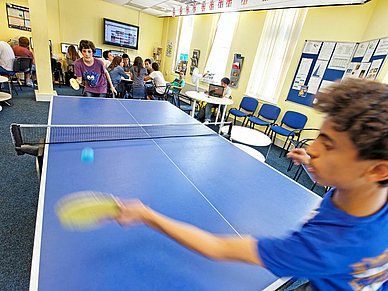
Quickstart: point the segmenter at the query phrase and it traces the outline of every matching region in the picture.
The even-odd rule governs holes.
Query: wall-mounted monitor
[[[69,45],[70,46],[74,46],[78,54],[78,45],[74,44],[65,43],[61,43],[61,50],[62,54],[66,54],[68,50]]]
[[[103,43],[106,44],[138,50],[139,27],[134,25],[127,24],[120,22],[103,18],[104,26],[104,39]]]
[[[94,57],[101,58],[102,56],[102,49],[96,48],[96,54],[95,52]]]

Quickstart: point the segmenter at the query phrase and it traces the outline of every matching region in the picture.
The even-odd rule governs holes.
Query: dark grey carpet
[[[38,196],[39,187],[36,173],[34,157],[26,155],[22,156],[17,156],[14,150],[9,130],[10,123],[28,123],[47,124],[49,102],[36,102],[32,88],[23,87],[23,92],[18,89],[19,95],[13,94],[14,106],[10,107],[1,102],[3,109],[0,113],[0,141],[1,145],[0,160],[1,171],[0,198],[0,290],[28,290],[30,270]],[[286,171],[289,160],[285,158],[278,158],[280,149],[273,145],[267,161],[270,165],[292,178],[296,169],[288,173]],[[55,87],[59,95],[80,95],[80,91],[75,91],[68,87]],[[309,189],[314,183],[304,173],[298,181]],[[323,187],[317,187],[315,191],[321,195],[324,193]],[[259,149],[264,155],[267,149]]]

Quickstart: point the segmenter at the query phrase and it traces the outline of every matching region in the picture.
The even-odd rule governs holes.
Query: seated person
[[[125,88],[126,88],[125,84],[121,84],[121,78],[130,79],[130,76],[126,73],[125,72],[123,68],[123,61],[122,57],[118,56],[117,56],[115,57],[114,57],[109,67],[108,68],[109,74],[113,85],[117,91],[118,92],[122,92],[124,97],[126,96],[126,92]]]
[[[13,65],[15,57],[14,52],[9,44],[4,41],[0,41],[0,74],[2,75],[6,75],[9,71],[12,72],[13,70]]]
[[[225,87],[224,88],[223,97],[225,98],[229,98],[231,95],[231,90],[229,86],[230,82],[229,78],[225,77],[221,79],[221,86]],[[211,120],[211,114],[212,108],[218,108],[219,105],[217,104],[211,104],[207,103],[206,107],[205,116],[205,123],[209,123]],[[226,105],[221,105],[220,110],[223,111]],[[209,92],[206,89],[205,93]]]
[[[132,98],[144,98],[145,96],[145,92],[146,88],[144,83],[147,70],[144,67],[142,58],[139,56],[137,56],[134,61],[134,63],[129,72],[132,80],[133,80],[132,89]]]
[[[145,67],[147,71],[146,75],[149,75],[152,71],[151,63],[152,65],[152,63],[150,59],[148,58],[144,60],[144,67]]]
[[[97,58],[92,57],[96,51],[95,47],[92,41],[86,40],[80,40],[79,48],[83,56],[83,58],[78,59],[74,64],[75,75],[77,78],[78,83],[82,83],[82,79],[86,80],[85,81],[85,92],[84,96],[89,97],[105,97],[107,90],[107,80],[109,84],[113,94],[118,94],[114,87],[111,81],[110,76],[105,67],[103,62]]]
[[[32,58],[33,60],[33,64],[31,70],[33,72],[35,71],[34,58],[33,54],[29,49],[29,39],[26,37],[20,37],[19,40],[19,45],[17,45],[12,48],[16,57],[25,57]],[[30,73],[26,73],[26,85],[29,86],[33,86],[33,84]]]
[[[159,70],[159,64],[157,63],[152,63],[152,72],[147,76],[145,76],[145,80],[148,81],[146,80],[152,79],[154,83],[155,89],[155,93],[158,95],[163,95],[165,91],[166,87],[166,83],[162,73]],[[148,96],[148,99],[156,99],[151,95]]]
[[[185,81],[183,80],[184,76],[184,72],[182,69],[179,73],[179,77],[175,78],[176,79],[172,82],[171,89],[172,93],[179,93],[183,88],[185,84]]]
[[[72,72],[74,72],[74,63],[77,59],[81,58],[80,57],[75,48],[73,45],[70,45],[68,48],[66,55],[66,61],[68,66],[68,70],[69,70]]]
[[[129,72],[131,66],[130,59],[128,55],[129,54],[125,54],[125,52],[122,56],[123,62],[123,68],[125,72]]]
[[[110,50],[108,50],[103,52],[103,56],[104,60],[103,60],[105,68],[106,69],[108,68],[111,63],[113,59],[113,56]]]

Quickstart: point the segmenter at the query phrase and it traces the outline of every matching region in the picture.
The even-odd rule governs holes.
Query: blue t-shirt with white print
[[[367,217],[355,217],[339,209],[331,202],[335,189],[331,189],[324,198],[314,217],[307,221],[300,231],[296,231],[286,238],[259,238],[258,248],[260,256],[264,264],[271,272],[280,277],[309,277],[313,291],[339,290],[382,291],[388,290],[388,203],[376,213]]]

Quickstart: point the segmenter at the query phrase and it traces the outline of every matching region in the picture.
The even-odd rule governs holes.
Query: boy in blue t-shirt
[[[190,225],[163,216],[137,200],[123,201],[120,214],[116,219],[122,226],[142,223],[164,233],[188,248],[212,259],[246,262],[264,267],[280,277],[308,277],[310,282],[296,290],[380,290],[388,290],[388,124],[388,86],[380,83],[357,79],[348,79],[334,85],[325,92],[317,94],[315,108],[326,114],[319,136],[308,149],[294,149],[288,155],[296,164],[303,163],[318,183],[334,187],[323,199],[320,206],[313,212],[314,216],[305,223],[300,231],[296,231],[286,238],[254,238],[248,235],[243,237],[214,235]]]

